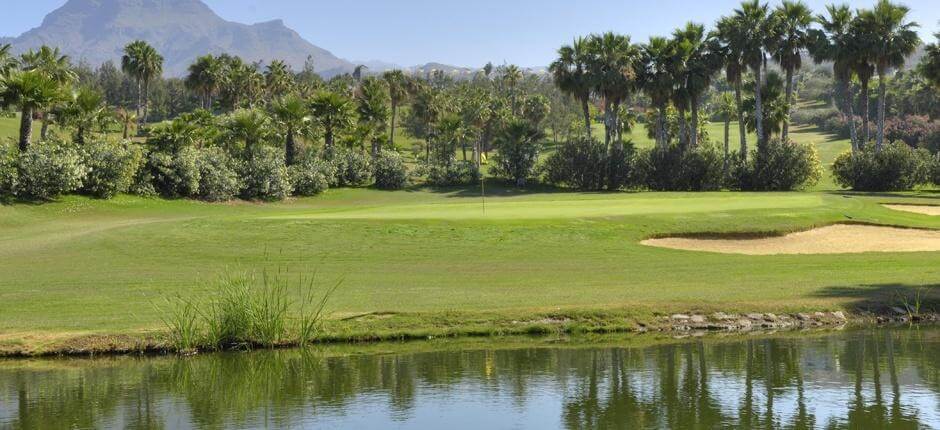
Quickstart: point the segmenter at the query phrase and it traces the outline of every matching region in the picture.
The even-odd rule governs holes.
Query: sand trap
[[[889,209],[933,216],[940,216],[940,206],[918,205],[901,205],[897,204],[893,205],[890,204],[886,204],[885,207]]]
[[[940,231],[861,225],[839,224],[777,237],[751,238],[742,239],[738,238],[685,238],[679,237],[644,240],[643,245],[685,250],[750,255],[811,254],[831,254],[877,252],[913,252],[940,251]]]

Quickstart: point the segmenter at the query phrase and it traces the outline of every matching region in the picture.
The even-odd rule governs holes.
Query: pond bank
[[[325,321],[322,333],[314,338],[313,344],[352,344],[427,340],[445,338],[493,338],[523,335],[535,336],[621,333],[641,335],[655,333],[682,337],[710,333],[735,334],[841,328],[847,326],[879,326],[904,323],[932,323],[940,321],[940,313],[917,313],[892,305],[876,312],[817,311],[809,312],[701,312],[640,314],[628,311],[577,311],[534,314],[529,318],[509,318],[505,315],[467,314],[419,314],[369,313]],[[0,358],[83,357],[106,355],[162,355],[179,353],[168,339],[165,330],[107,334],[42,334],[0,335]],[[272,345],[242,344],[232,346],[229,350],[270,349]],[[275,344],[272,348],[289,348],[301,346],[296,340],[286,339]],[[182,352],[189,354],[213,351],[209,348]]]

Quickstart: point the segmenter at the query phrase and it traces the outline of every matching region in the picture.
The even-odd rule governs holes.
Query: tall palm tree
[[[827,5],[828,17],[824,15],[817,15],[816,20],[822,28],[810,30],[811,41],[809,49],[816,63],[828,62],[832,63],[834,77],[841,101],[839,108],[849,124],[850,136],[853,151],[857,151],[860,147],[856,129],[854,109],[849,84],[855,70],[854,66],[857,60],[854,50],[855,43],[853,39],[852,29],[854,14],[848,5]]]
[[[514,114],[518,114],[517,95],[517,88],[519,83],[524,77],[523,73],[519,67],[513,64],[511,64],[502,68],[501,73],[499,77],[501,81],[506,87],[509,94],[511,105],[511,109]]]
[[[785,0],[773,12],[775,23],[775,39],[773,54],[774,59],[786,73],[785,92],[785,101],[788,111],[788,115],[783,125],[782,132],[782,140],[787,141],[789,133],[789,114],[792,110],[793,102],[793,83],[794,73],[802,67],[802,59],[803,53],[808,47],[810,40],[808,31],[813,22],[812,13],[808,6],[800,0],[795,1]]]
[[[693,149],[698,145],[699,105],[702,94],[710,87],[713,76],[719,71],[722,65],[722,59],[717,42],[714,38],[706,35],[704,26],[689,22],[685,27],[674,32],[674,42],[676,46],[678,63],[674,69],[676,76],[676,87],[682,109],[680,109],[680,137],[683,133],[685,120],[684,107],[688,105],[691,111],[691,126],[688,141]]]
[[[746,69],[744,61],[744,43],[746,38],[745,34],[750,30],[743,27],[741,22],[733,17],[722,17],[718,22],[714,34],[721,45],[721,51],[724,63],[726,79],[734,88],[736,108],[739,130],[739,156],[746,160],[747,154],[747,134],[742,92],[743,84],[743,75]]]
[[[390,130],[389,141],[390,147],[394,148],[394,143],[396,128],[396,122],[398,114],[398,109],[401,104],[405,102],[409,94],[408,89],[408,79],[401,70],[387,71],[382,75],[388,86],[391,106]]]
[[[212,108],[213,96],[219,89],[223,78],[223,70],[224,66],[220,60],[212,55],[206,55],[196,59],[194,63],[189,66],[187,75],[184,82],[187,88],[199,94],[202,102],[202,109],[209,110]]]
[[[137,114],[140,125],[146,122],[148,114],[149,90],[150,82],[162,75],[164,58],[152,46],[142,40],[136,40],[125,47],[121,62],[122,70],[136,80],[138,91]]]
[[[736,117],[738,107],[734,96],[733,94],[726,92],[721,93],[716,102],[716,111],[722,119],[724,123],[724,137],[723,141],[724,145],[724,171],[727,172],[730,150],[730,124],[732,119]]]
[[[109,123],[112,120],[111,113],[107,108],[103,95],[99,92],[91,88],[83,87],[74,93],[63,109],[61,114],[63,123],[73,126],[76,130],[75,137],[75,142],[83,146],[86,142],[86,136],[88,131],[102,126]]]
[[[271,126],[270,119],[265,112],[255,109],[239,109],[232,113],[223,123],[223,128],[232,139],[243,142],[245,153],[250,157],[253,153],[253,149],[270,135],[271,131]]]
[[[592,133],[590,109],[589,104],[593,86],[592,77],[589,67],[588,39],[579,37],[574,40],[572,44],[561,47],[558,52],[558,58],[551,64],[550,68],[555,84],[560,90],[576,99],[580,104],[584,121],[586,135],[590,138]]]
[[[909,8],[902,5],[895,4],[888,0],[880,0],[873,9],[861,11],[858,16],[861,23],[873,30],[872,44],[876,69],[879,78],[878,127],[876,150],[880,151],[883,146],[886,105],[886,84],[887,74],[893,69],[903,66],[907,57],[915,51],[920,42],[916,31],[917,23],[908,20]]]
[[[769,11],[767,3],[761,5],[760,0],[746,0],[741,4],[740,8],[735,10],[733,17],[737,21],[737,26],[743,30],[742,36],[742,61],[754,72],[756,84],[755,88],[759,89],[763,87],[763,75],[766,58],[765,49],[768,45],[772,36],[771,27],[772,22],[768,15]],[[755,97],[754,122],[758,138],[758,150],[761,151],[765,142],[763,120],[763,107],[761,95],[761,91],[755,90]]]
[[[860,136],[860,147],[866,145],[871,142],[871,135],[870,118],[871,114],[870,103],[870,83],[876,72],[875,64],[876,60],[876,33],[874,28],[866,23],[858,15],[853,20],[850,29],[851,51],[853,59],[851,66],[855,75],[858,79],[860,84],[860,106],[863,123],[863,136]]]
[[[356,94],[358,123],[364,132],[364,140],[371,140],[371,148],[373,156],[377,155],[379,148],[379,141],[375,138],[384,132],[390,113],[389,105],[390,101],[389,87],[384,79],[373,77],[367,77],[362,82]]]
[[[71,85],[78,79],[77,73],[72,67],[69,57],[61,53],[59,48],[53,48],[43,45],[37,50],[30,50],[23,54],[20,61],[22,65],[22,70],[35,70],[45,74],[58,84],[63,89]],[[33,113],[42,119],[42,125],[40,135],[40,139],[46,139],[48,134],[48,130],[52,114],[49,112],[56,107],[51,105],[48,109]]]
[[[294,76],[291,71],[290,66],[283,61],[279,60],[273,60],[266,68],[264,73],[265,81],[265,89],[270,99],[281,97],[285,95],[290,91],[294,84]]]
[[[124,140],[128,139],[130,131],[136,124],[137,119],[135,114],[126,109],[122,107],[120,107],[115,110],[114,115],[119,124],[121,124],[122,128],[122,134]]]
[[[37,70],[23,71],[14,69],[9,72],[0,85],[0,105],[17,107],[21,114],[21,120],[18,143],[20,151],[26,151],[31,143],[33,127],[33,116],[35,112],[44,110],[65,99],[65,95],[60,85],[48,75]]]
[[[593,35],[589,38],[588,49],[590,54],[588,64],[591,73],[595,78],[591,80],[595,92],[604,98],[605,115],[605,143],[612,149],[610,145],[617,136],[617,113],[622,102],[628,98],[635,86],[636,77],[635,64],[639,56],[639,51],[631,42],[629,36],[609,32],[599,35]],[[617,150],[622,150],[622,142],[617,141]]]
[[[11,53],[11,49],[12,49],[10,44],[4,44],[0,46],[0,79],[7,74],[12,70],[18,66],[17,62],[15,58]]]
[[[309,105],[314,120],[322,129],[324,133],[325,146],[327,150],[331,150],[334,146],[336,134],[348,129],[352,126],[355,113],[352,101],[347,97],[338,93],[330,91],[323,91],[314,96]]]
[[[925,79],[936,87],[940,89],[940,33],[935,33],[935,38],[937,39],[938,43],[931,44],[926,47],[926,54],[918,68],[918,70]]]
[[[283,129],[285,140],[285,164],[289,166],[293,165],[296,157],[296,135],[309,125],[311,120],[306,102],[302,98],[292,95],[277,99],[272,103],[271,110],[272,117],[278,126]]]
[[[675,45],[671,41],[661,37],[651,37],[648,43],[643,45],[641,53],[641,72],[639,76],[641,87],[651,100],[653,106],[658,112],[655,132],[657,147],[664,149],[669,145],[666,132],[666,110],[672,96],[674,85],[674,77],[672,73],[675,54]]]

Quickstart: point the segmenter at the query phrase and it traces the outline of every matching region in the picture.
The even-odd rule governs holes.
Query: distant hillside
[[[69,0],[65,5],[47,15],[40,26],[24,33],[18,37],[2,39],[3,43],[11,43],[17,53],[46,44],[59,47],[75,60],[83,60],[95,66],[109,60],[119,60],[124,46],[133,40],[142,39],[156,47],[165,58],[165,71],[167,76],[181,76],[196,57],[209,53],[228,53],[240,56],[245,60],[267,62],[273,59],[284,59],[296,70],[300,70],[310,55],[317,71],[326,76],[351,71],[354,65],[307,41],[279,20],[251,25],[229,22],[218,16],[200,0]]]

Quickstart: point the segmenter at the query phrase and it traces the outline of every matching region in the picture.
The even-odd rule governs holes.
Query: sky
[[[667,35],[675,28],[689,21],[710,25],[740,4],[739,0],[436,0],[357,0],[353,1],[317,0],[203,0],[222,17],[231,21],[251,23],[280,19],[309,41],[343,58],[355,61],[379,60],[405,66],[417,65],[433,61],[462,66],[480,66],[489,61],[499,64],[512,63],[530,67],[544,66],[551,62],[558,47],[581,35],[609,30],[631,35],[635,42],[642,42],[654,35]],[[63,4],[67,0],[33,0],[26,2],[4,0],[4,12],[0,17],[0,35],[14,36],[40,24],[44,15]],[[933,43],[940,19],[940,0],[902,0],[912,11],[912,19],[919,23],[922,38]],[[832,0],[803,0],[817,12]],[[876,0],[847,0],[855,8],[871,7]]]

